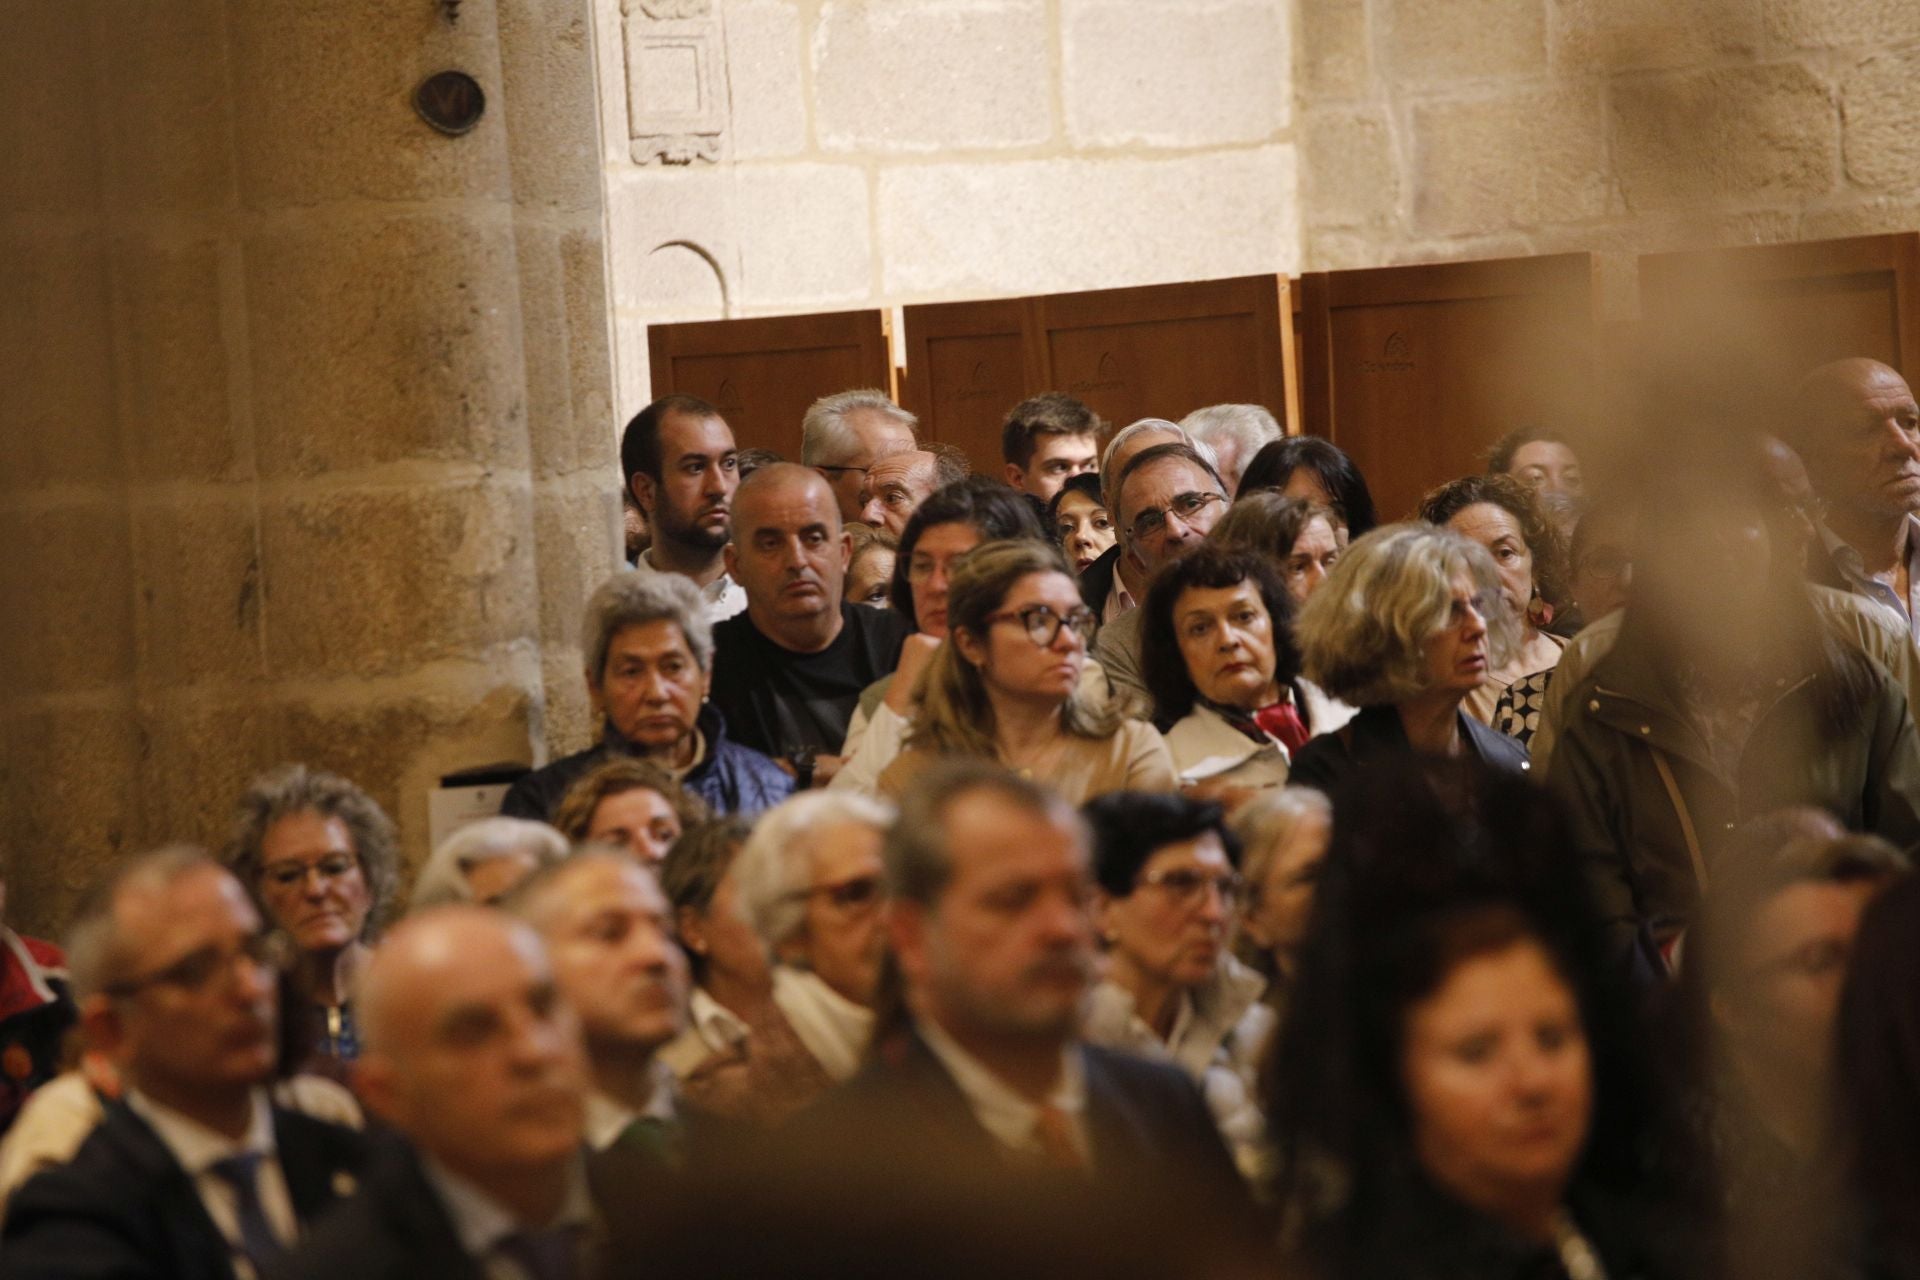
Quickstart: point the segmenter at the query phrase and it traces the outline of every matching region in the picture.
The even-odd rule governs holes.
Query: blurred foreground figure
[[[1690,1280],[1701,1275],[1688,1240],[1672,1233],[1695,1218],[1669,1191],[1670,1169],[1690,1164],[1673,1146],[1679,1135],[1641,1054],[1647,1040],[1623,988],[1609,979],[1599,935],[1564,857],[1565,829],[1550,801],[1525,783],[1471,765],[1428,761],[1353,778],[1337,799],[1333,845],[1312,931],[1304,947],[1266,1101],[1283,1164],[1279,1190],[1299,1274],[1351,1280],[1518,1280],[1531,1277]]]
[[[239,881],[197,849],[170,848],[135,859],[121,866],[82,908],[68,943],[75,993],[89,1041],[109,1058],[126,1090],[67,1164],[39,1173],[11,1198],[0,1248],[7,1277],[233,1278],[248,1280],[274,1265],[324,1208],[352,1189],[363,1154],[359,1133],[277,1106],[266,1093],[279,1054],[274,941]]]
[[[1851,1192],[1865,1226],[1864,1274],[1874,1280],[1913,1280],[1920,1275],[1920,963],[1916,962],[1914,939],[1920,936],[1920,878],[1909,876],[1870,905],[1860,923],[1841,997],[1837,1079],[1844,1082],[1842,1097],[1852,1175]]]
[[[5,1132],[29,1094],[55,1077],[60,1068],[62,1041],[76,1019],[64,954],[55,944],[19,934],[5,925],[6,885],[0,865],[0,1134]]]
[[[366,973],[361,999],[365,1040],[356,1078],[364,1103],[401,1138],[378,1151],[357,1194],[328,1216],[279,1276],[317,1279],[342,1277],[487,1277],[491,1280],[560,1280],[590,1276],[601,1224],[588,1188],[582,1139],[585,1078],[578,1021],[557,992],[551,968],[533,931],[498,912],[473,906],[446,906],[411,916],[390,933]]]

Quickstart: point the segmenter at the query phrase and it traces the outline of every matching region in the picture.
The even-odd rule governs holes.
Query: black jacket
[[[206,1212],[192,1180],[150,1126],[124,1104],[114,1103],[71,1161],[34,1175],[10,1200],[0,1244],[0,1274],[18,1280],[233,1280],[229,1244]],[[275,1106],[272,1112],[277,1153],[295,1211],[303,1229],[339,1198],[352,1192],[365,1164],[365,1139],[358,1132]]]
[[[1370,764],[1414,755],[1397,709],[1390,705],[1363,708],[1348,725],[1336,732],[1315,737],[1292,756],[1288,784],[1312,787],[1330,794],[1336,792],[1345,781]],[[1491,769],[1523,775],[1530,767],[1526,748],[1515,740],[1474,720],[1463,712],[1458,713],[1463,741],[1469,755]]]
[[[1098,616],[1104,609],[1116,575],[1120,547],[1117,543],[1089,565],[1079,576],[1078,585],[1084,604]]]

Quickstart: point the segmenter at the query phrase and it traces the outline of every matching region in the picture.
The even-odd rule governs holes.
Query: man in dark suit
[[[353,1188],[363,1155],[361,1137],[350,1130],[272,1106],[266,1092],[278,1051],[275,971],[259,915],[238,881],[198,849],[172,848],[138,858],[119,869],[83,908],[67,948],[73,987],[90,1042],[112,1059],[127,1090],[68,1164],[39,1173],[12,1198],[0,1244],[0,1271],[11,1277],[249,1279],[273,1264],[322,1210]]]
[[[1197,1088],[1174,1068],[1088,1046],[1078,1040],[1080,1008],[1093,972],[1089,840],[1078,814],[1040,787],[987,763],[961,762],[937,770],[908,795],[884,848],[892,903],[889,928],[912,1016],[879,1031],[871,1063],[810,1118],[810,1130],[830,1145],[838,1134],[912,1144],[923,1158],[932,1149],[1028,1170],[1047,1169],[1157,1196],[1182,1196],[1233,1219],[1249,1205],[1246,1193]]]
[[[530,928],[496,911],[464,905],[433,908],[407,919],[388,934],[365,972],[359,1002],[363,1042],[355,1077],[365,1104],[398,1136],[370,1164],[359,1193],[328,1216],[275,1279],[290,1277],[414,1280],[571,1280],[588,1275],[604,1224],[588,1185],[582,1136],[586,1076],[578,1020],[559,994],[544,949]]]

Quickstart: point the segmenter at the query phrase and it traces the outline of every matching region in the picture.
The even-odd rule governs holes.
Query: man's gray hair
[[[154,890],[164,889],[187,875],[206,868],[223,869],[204,848],[178,843],[138,855],[115,866],[85,894],[64,940],[70,990],[75,1001],[82,1001],[129,977],[136,959],[119,934],[116,905],[123,894],[133,887]]]
[[[509,817],[492,817],[464,825],[445,838],[431,853],[416,879],[410,901],[410,910],[417,911],[440,905],[475,901],[467,876],[475,868],[495,859],[526,854],[539,868],[565,859],[570,851],[566,840],[558,831],[544,823]]]
[[[805,892],[812,887],[812,854],[816,833],[825,828],[846,823],[862,824],[884,833],[894,823],[895,811],[888,803],[856,792],[813,791],[792,797],[762,814],[738,855],[734,866],[743,916],[770,951],[797,934],[805,922]]]
[[[821,397],[810,406],[803,417],[801,463],[808,466],[837,465],[856,455],[862,445],[845,420],[850,413],[860,410],[876,411],[905,427],[918,438],[918,418],[898,405],[884,392],[877,389],[857,389]]]
[[[1099,470],[1103,500],[1110,508],[1114,501],[1113,487],[1118,478],[1114,471],[1113,460],[1121,445],[1130,438],[1149,431],[1171,432],[1195,450],[1217,474],[1218,468],[1217,455],[1210,445],[1198,440],[1181,425],[1162,418],[1145,418],[1136,421],[1114,433],[1101,454]]]
[[[951,804],[970,792],[989,791],[1020,808],[1085,829],[1077,814],[1051,791],[991,761],[958,756],[931,769],[902,795],[899,817],[888,831],[882,848],[889,896],[931,907],[953,878],[954,866],[946,828],[946,811]]]
[[[1220,404],[1197,409],[1181,420],[1180,425],[1194,442],[1213,446],[1215,441],[1232,441],[1236,446],[1237,470],[1242,472],[1260,448],[1282,437],[1282,428],[1271,412],[1258,404]],[[1239,478],[1237,474],[1231,478],[1236,489]]]
[[[661,621],[676,623],[701,671],[710,671],[713,651],[712,631],[703,597],[691,580],[681,575],[645,569],[624,569],[616,571],[596,589],[586,605],[581,632],[589,682],[597,686],[604,678],[609,649],[618,632],[627,627]]]

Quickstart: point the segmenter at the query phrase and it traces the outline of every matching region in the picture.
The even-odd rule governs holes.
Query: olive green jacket
[[[1710,880],[1717,853],[1733,830],[1748,819],[1792,804],[1827,808],[1851,829],[1879,834],[1904,849],[1920,841],[1920,745],[1903,687],[1862,650],[1874,677],[1874,689],[1855,729],[1841,738],[1822,737],[1817,721],[1815,672],[1781,679],[1755,725],[1733,777],[1715,764],[1702,734],[1683,711],[1647,645],[1629,623],[1607,655],[1568,688],[1545,782],[1571,814],[1576,848],[1597,907],[1623,951],[1644,930],[1662,944],[1692,920],[1701,889],[1676,807],[1659,773],[1655,752],[1664,753],[1701,847]]]

